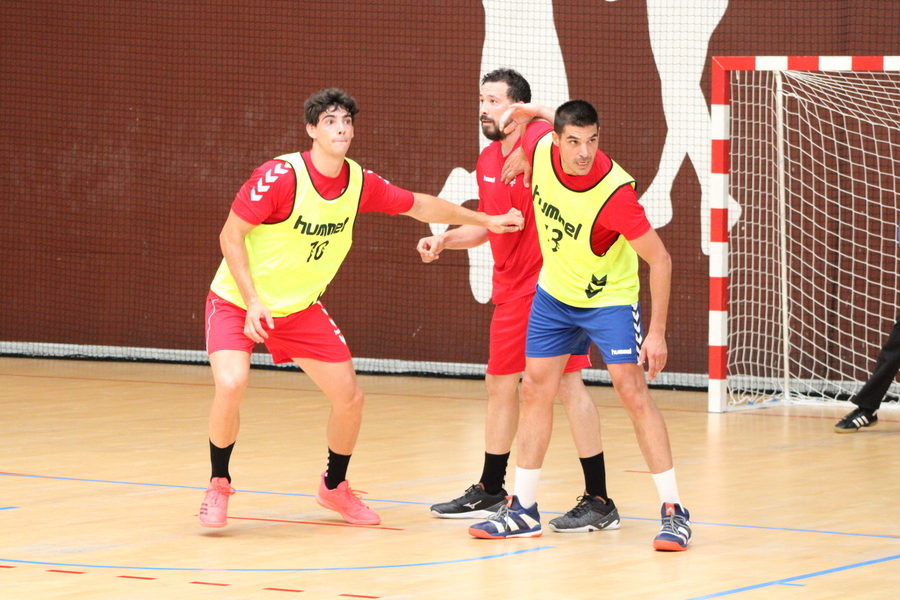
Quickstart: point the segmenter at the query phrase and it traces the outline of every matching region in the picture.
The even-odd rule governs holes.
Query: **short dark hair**
[[[599,129],[599,118],[596,110],[589,102],[582,100],[570,100],[561,105],[555,112],[554,123],[554,130],[558,136],[562,134],[563,130],[568,124],[577,127],[586,127],[592,125],[596,125]]]
[[[328,88],[319,91],[311,95],[304,103],[305,119],[307,124],[317,125],[321,114],[331,108],[338,107],[343,108],[348,112],[352,119],[360,110],[354,98],[339,88]]]
[[[481,84],[496,82],[502,82],[508,85],[507,97],[513,102],[521,102],[526,103],[531,102],[531,90],[528,81],[518,72],[512,69],[504,68],[500,68],[485,74],[481,81]]]

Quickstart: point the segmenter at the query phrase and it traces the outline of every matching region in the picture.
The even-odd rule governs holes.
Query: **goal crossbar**
[[[803,281],[806,272],[787,270],[786,246],[797,242],[790,237],[800,229],[786,215],[791,198],[811,194],[794,190],[796,176],[812,181],[820,177],[818,173],[835,165],[791,163],[800,152],[789,148],[791,143],[803,146],[811,144],[802,126],[794,127],[785,141],[782,78],[802,74],[883,73],[900,88],[900,56],[731,56],[713,58],[711,78],[711,159],[709,215],[709,322],[708,411],[723,412],[741,407],[741,400],[735,400],[734,388],[745,386],[758,389],[760,398],[776,401],[790,401],[797,393],[792,388],[803,388],[807,394],[840,395],[854,388],[854,381],[830,381],[806,376],[818,369],[815,357],[798,357],[788,343],[789,332],[799,324],[801,335],[815,328],[790,314],[792,299],[786,289],[787,284],[812,287],[812,283]],[[772,230],[779,230],[771,240],[772,271],[767,280],[779,298],[768,321],[773,331],[780,332],[780,347],[771,349],[775,370],[784,369],[780,376],[766,377],[729,373],[730,353],[735,350],[729,347],[735,316],[730,309],[734,301],[729,238],[736,230],[745,233],[742,223],[732,215],[732,234],[729,230],[729,210],[734,210],[732,161],[734,149],[732,137],[732,99],[738,83],[764,72],[770,74],[767,84],[777,91],[759,103],[772,105],[760,108],[772,122],[760,126],[770,129],[762,135],[771,136],[771,141],[761,142],[770,157],[771,172],[763,175],[743,174],[747,181],[767,177],[769,193],[755,194],[774,207]],[[820,200],[813,200],[798,210],[812,223],[830,218],[825,213],[837,209],[819,206]],[[873,340],[858,339],[843,343],[860,348],[859,357],[868,361],[856,369],[867,369],[874,359]],[[874,113],[873,119],[893,120],[877,113],[886,109],[872,106],[865,93],[854,99],[861,112]],[[825,174],[810,187],[829,188],[831,178],[858,167],[835,166],[836,174]],[[875,152],[864,156],[863,162],[879,162],[879,139],[867,137],[863,145],[875,147]],[[820,298],[811,297],[812,311],[823,314],[836,309]],[[834,114],[847,113],[852,120],[857,109],[836,107]],[[834,155],[852,155],[855,150],[840,147]],[[816,163],[817,157],[804,155],[799,163]],[[896,252],[897,232],[894,228],[892,249]],[[787,93],[788,102],[797,104],[796,96]],[[832,163],[843,159],[830,156],[825,162]],[[868,218],[864,213],[852,218],[863,221]],[[864,185],[853,193],[866,194]],[[753,113],[757,110],[752,105],[744,112]],[[900,109],[899,101],[888,109]],[[800,373],[790,373],[799,364]],[[878,325],[870,327],[877,335]]]

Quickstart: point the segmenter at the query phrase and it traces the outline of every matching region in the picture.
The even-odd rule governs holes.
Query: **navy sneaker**
[[[502,506],[490,519],[472,526],[468,531],[474,537],[485,539],[498,539],[524,537],[538,537],[542,535],[540,520],[537,503],[527,509],[522,507],[516,496],[509,496],[507,504]]]
[[[663,503],[661,510],[662,525],[659,533],[655,538],[653,543],[654,549],[662,551],[685,551],[691,540],[690,512],[679,504]]]
[[[487,493],[482,484],[478,483],[469,487],[462,496],[448,502],[433,505],[430,510],[433,515],[442,518],[488,518],[495,514],[499,509],[507,504],[507,492],[501,488],[500,493],[495,495]]]
[[[870,427],[876,424],[878,420],[876,412],[867,410],[862,408],[855,408],[837,423],[834,427],[834,431],[838,433],[854,433],[863,427]]]

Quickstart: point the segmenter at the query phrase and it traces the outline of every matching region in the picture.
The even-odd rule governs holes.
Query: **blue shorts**
[[[557,300],[538,287],[533,301],[526,342],[526,357],[551,357],[569,354],[587,354],[592,341],[596,344],[606,364],[627,363],[637,363],[643,338],[640,309],[640,304],[594,308],[582,308],[570,306]]]

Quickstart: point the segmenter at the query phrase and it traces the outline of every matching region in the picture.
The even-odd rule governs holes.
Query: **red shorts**
[[[275,328],[270,330],[264,322],[263,326],[269,335],[265,343],[272,356],[273,362],[278,364],[291,362],[293,358],[310,358],[324,362],[335,363],[351,360],[351,355],[343,336],[320,302],[317,302],[305,310],[283,317],[274,318]],[[206,304],[206,341],[208,354],[221,350],[237,350],[251,353],[256,343],[244,334],[246,311],[210,291]]]
[[[486,373],[493,375],[506,375],[524,372],[525,366],[525,352],[528,321],[534,294],[529,294],[495,306],[490,328],[490,354]],[[565,372],[577,371],[592,366],[588,355],[571,355],[566,365]]]

